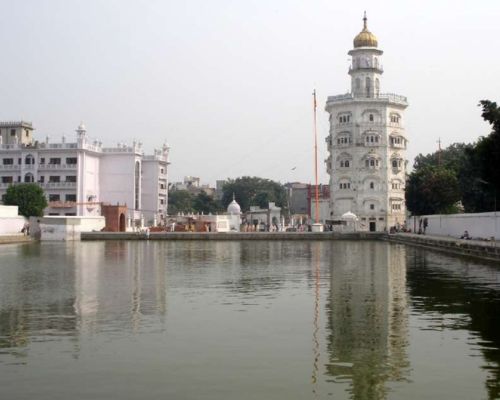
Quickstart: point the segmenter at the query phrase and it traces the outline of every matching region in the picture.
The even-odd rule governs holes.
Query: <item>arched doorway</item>
[[[126,221],[125,216],[122,212],[119,217],[119,231],[121,232],[125,232],[126,230]]]

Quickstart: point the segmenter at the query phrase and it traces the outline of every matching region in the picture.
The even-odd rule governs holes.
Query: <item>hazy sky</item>
[[[282,181],[313,182],[313,142],[311,93],[316,87],[319,107],[318,128],[321,182],[328,183],[323,160],[327,157],[325,139],[328,132],[328,115],[323,109],[327,96],[348,92],[350,86],[347,51],[352,48],[352,39],[361,30],[363,10],[367,10],[369,29],[378,37],[380,49],[384,50],[381,92],[393,92],[407,96],[410,104],[406,118],[410,164],[416,154],[435,151],[439,136],[445,146],[458,141],[471,142],[491,131],[480,117],[478,101],[485,98],[500,102],[500,0],[452,1],[221,0],[83,0],[0,0],[2,19],[0,26],[0,120],[31,120],[36,128],[35,137],[59,141],[62,135],[73,138],[75,127],[83,120],[90,136],[101,139],[106,146],[141,139],[147,153],[167,141],[171,148],[170,181],[181,180],[184,175],[199,176],[206,184],[222,178],[254,175]]]

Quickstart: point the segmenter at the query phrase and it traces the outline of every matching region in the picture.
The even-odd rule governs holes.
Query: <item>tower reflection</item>
[[[395,245],[365,242],[340,242],[334,242],[330,257],[330,294],[326,304],[328,319],[327,343],[329,362],[326,366],[326,374],[330,376],[334,382],[346,382],[350,384],[351,399],[385,399],[388,391],[386,383],[403,379],[407,376],[409,363],[407,354],[408,338],[408,311],[407,307],[405,247]]]

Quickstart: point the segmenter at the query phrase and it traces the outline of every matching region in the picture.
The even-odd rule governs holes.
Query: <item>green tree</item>
[[[170,215],[176,214],[180,212],[190,212],[194,211],[193,206],[193,202],[194,198],[193,194],[186,190],[176,190],[169,192],[168,203],[168,211]]]
[[[474,149],[474,144],[455,143],[442,150],[425,155],[419,154],[415,159],[414,166],[414,170],[417,171],[423,168],[432,167],[436,168],[440,167],[454,173],[458,181],[460,197],[466,212],[477,212],[483,210],[484,194],[477,186],[477,182],[480,175],[478,170],[478,166],[472,156]]]
[[[192,205],[195,212],[203,213],[206,214],[210,213],[214,214],[222,210],[221,204],[213,198],[213,196],[208,195],[205,191],[201,191],[199,194],[194,197]]]
[[[17,205],[19,208],[19,213],[25,217],[36,216],[43,216],[43,211],[48,205],[45,195],[41,187],[34,183],[21,183],[9,186],[6,192],[4,200],[4,205]]]
[[[439,213],[444,214],[458,211],[454,206],[460,199],[460,193],[458,181],[454,171],[441,167],[425,166],[417,169],[410,174],[406,190],[406,203],[409,210],[413,215],[422,215]]]
[[[479,186],[485,194],[485,200],[488,211],[492,210],[496,204],[496,197],[500,192],[500,109],[495,102],[487,100],[482,100],[479,104],[482,108],[482,115],[483,119],[491,124],[493,130],[488,136],[480,138],[471,154],[472,161],[478,166],[479,174],[479,178],[477,182]]]
[[[243,176],[229,181],[223,187],[222,205],[226,208],[233,199],[233,193],[236,200],[239,204],[243,212],[249,211],[250,206],[257,206],[267,208],[269,202],[275,202],[277,206],[281,207],[286,212],[287,202],[286,192],[284,186],[277,182],[267,179],[256,177]]]

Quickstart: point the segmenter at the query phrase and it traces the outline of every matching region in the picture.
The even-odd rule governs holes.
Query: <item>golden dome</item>
[[[364,23],[364,25],[363,30],[355,37],[353,42],[354,44],[354,48],[363,47],[377,47],[378,43],[377,37],[367,29],[367,22],[366,11],[363,19]]]

